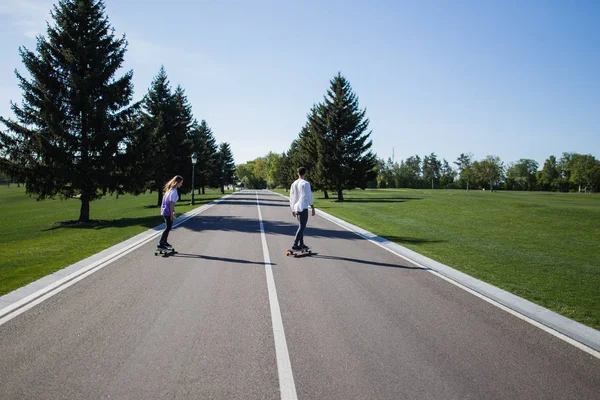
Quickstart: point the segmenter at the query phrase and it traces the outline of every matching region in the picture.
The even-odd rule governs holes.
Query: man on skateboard
[[[304,231],[306,227],[308,219],[308,207],[310,206],[312,210],[312,216],[315,216],[315,211],[310,183],[304,179],[306,174],[306,170],[303,166],[297,169],[298,179],[290,186],[290,206],[292,210],[292,216],[298,219],[299,226],[294,239],[294,243],[292,247],[292,251],[308,251],[309,247],[304,244]]]

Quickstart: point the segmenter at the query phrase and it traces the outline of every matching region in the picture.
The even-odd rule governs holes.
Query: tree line
[[[90,202],[109,194],[157,192],[157,205],[161,202],[163,185],[176,174],[184,177],[183,193],[191,191],[192,169],[198,186],[203,193],[206,186],[222,188],[233,182],[235,167],[230,145],[225,142],[218,145],[211,129],[205,120],[198,121],[193,115],[192,108],[182,87],[171,88],[165,69],[161,67],[145,96],[137,102],[133,101],[132,71],[116,76],[123,64],[127,46],[125,37],[116,37],[107,17],[103,0],[60,0],[51,13],[53,25],[48,24],[47,37],[37,36],[36,52],[19,47],[22,62],[31,77],[27,78],[15,71],[23,96],[21,105],[10,102],[15,119],[0,117],[7,130],[0,132],[0,171],[10,181],[24,183],[28,194],[37,196],[38,200],[59,196],[66,199],[77,196],[81,201],[79,222],[90,221]],[[191,153],[198,153],[198,163],[192,168]]]
[[[473,154],[463,152],[454,162],[449,162],[445,159],[440,160],[435,153],[423,156],[415,155],[398,162],[377,158],[375,169],[375,178],[367,182],[367,188],[460,189],[514,190],[529,191],[588,192],[600,189],[600,161],[593,156],[570,152],[565,152],[558,160],[553,154],[547,158],[541,169],[535,160],[523,159],[506,164],[498,157],[491,155],[479,160],[473,160]],[[238,166],[238,171],[242,184],[249,188],[289,188],[291,171],[286,171],[282,168],[286,161],[286,153],[280,154],[271,152],[267,155]]]
[[[591,155],[565,152],[559,160],[554,155],[548,156],[541,170],[536,160],[522,159],[505,165],[499,157],[491,155],[481,160],[473,160],[473,154],[463,153],[451,164],[445,159],[439,160],[435,153],[425,156],[421,159],[417,154],[399,162],[378,160],[376,187],[381,188],[435,188],[507,190],[542,191],[587,191],[600,187],[600,162]]]

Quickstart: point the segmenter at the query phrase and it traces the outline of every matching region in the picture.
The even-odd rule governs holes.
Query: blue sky
[[[106,12],[118,35],[125,34],[129,42],[124,68],[134,70],[135,100],[143,96],[163,64],[173,87],[182,84],[198,120],[205,119],[219,142],[230,142],[236,163],[243,163],[270,152],[285,152],[306,121],[306,115],[313,104],[322,101],[331,80],[339,71],[349,80],[371,122],[373,149],[381,159],[395,155],[396,161],[415,155],[435,154],[452,162],[462,153],[472,153],[477,160],[494,154],[506,164],[527,157],[542,164],[549,155],[561,156],[563,152],[576,152],[600,157],[600,24],[600,1],[362,1],[352,4],[348,1],[195,0],[105,0]],[[0,5],[0,53],[0,115],[11,116],[9,101],[22,101],[13,70],[25,71],[17,52],[20,45],[35,49],[35,34],[45,34],[45,24],[55,0],[1,0]]]

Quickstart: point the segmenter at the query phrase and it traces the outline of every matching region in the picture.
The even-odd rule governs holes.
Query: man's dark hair
[[[298,173],[302,176],[304,176],[306,173],[306,168],[304,167],[299,167],[297,170]]]

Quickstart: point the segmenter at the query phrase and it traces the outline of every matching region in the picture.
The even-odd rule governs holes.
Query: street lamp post
[[[194,189],[195,169],[195,165],[197,161],[198,158],[197,153],[194,152],[191,156],[192,166],[193,164],[192,181],[192,189],[191,204],[193,205],[195,204],[194,197]]]
[[[224,177],[225,179],[224,172],[224,165],[222,165],[221,172],[221,182],[222,188],[221,186],[222,194],[224,194],[224,184],[225,182]]]

